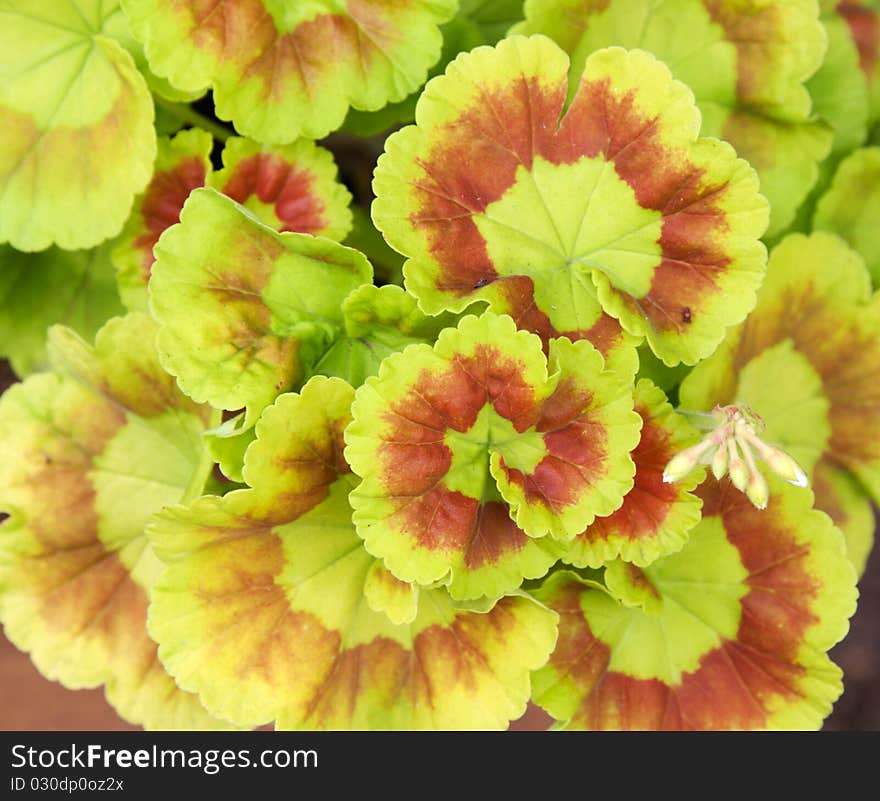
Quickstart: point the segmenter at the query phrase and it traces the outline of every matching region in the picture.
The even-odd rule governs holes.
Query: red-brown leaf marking
[[[565,337],[572,341],[585,340],[589,341],[606,357],[619,345],[623,335],[623,330],[617,320],[601,310],[597,320],[590,328],[558,331],[553,325],[546,313],[536,306],[533,279],[523,275],[499,277],[495,283],[497,295],[493,303],[493,310],[500,313],[506,313],[514,319],[518,328],[535,333],[541,338],[545,354],[549,352],[549,343],[552,338]]]
[[[408,704],[429,710],[435,709],[437,699],[444,693],[463,691],[473,696],[475,703],[481,684],[491,675],[492,667],[486,655],[512,634],[516,626],[516,617],[509,611],[510,603],[503,598],[489,614],[460,614],[448,626],[432,625],[415,636],[411,651],[388,638],[380,637],[339,654],[308,711],[308,719],[319,723],[338,722],[342,709],[351,717],[368,707],[372,710],[387,709]]]
[[[496,564],[511,553],[521,550],[527,543],[529,539],[516,525],[511,518],[507,506],[501,502],[491,501],[480,505],[474,533],[465,553],[465,564],[468,569],[476,570],[486,565]]]
[[[502,88],[482,91],[477,104],[436,132],[436,144],[418,164],[426,176],[415,183],[418,210],[409,217],[412,224],[423,231],[439,264],[438,289],[463,297],[503,275],[502,304],[506,299],[518,323],[546,339],[563,334],[575,339],[595,337],[606,349],[617,334],[616,322],[602,321],[599,331],[555,331],[545,311],[535,308],[532,279],[506,276],[518,271],[518,265],[492,264],[485,242],[473,219],[514,185],[519,167],[530,169],[536,155],[554,164],[571,164],[582,158],[603,158],[612,163],[618,176],[631,186],[641,207],[662,211],[661,255],[648,295],[639,301],[623,296],[633,309],[646,316],[655,330],[684,329],[689,323],[682,320],[683,309],[692,320],[707,296],[719,292],[714,276],[731,263],[718,241],[729,226],[721,204],[726,193],[724,185],[705,185],[705,171],[689,162],[687,151],[662,144],[660,119],[646,119],[636,104],[636,92],[614,93],[610,79],[582,82],[574,100],[557,129],[566,87],[545,87],[535,78],[517,80]]]
[[[774,52],[767,44],[775,38],[783,36],[784,30],[781,7],[775,4],[767,4],[760,8],[756,2],[748,10],[738,3],[730,3],[725,0],[701,0],[712,20],[723,28],[725,38],[735,46],[737,53],[737,96],[744,105],[751,103],[761,105],[767,74],[776,68],[773,58]]]
[[[188,34],[198,48],[212,53],[217,62],[232,64],[242,72],[242,80],[258,80],[267,101],[280,101],[294,79],[308,96],[313,94],[335,64],[351,62],[368,72],[374,59],[386,59],[383,51],[395,48],[402,33],[392,22],[399,13],[412,7],[414,0],[346,0],[346,14],[321,14],[298,25],[294,31],[282,34],[261,0],[184,0],[192,13],[194,25]]]
[[[764,351],[788,339],[810,363],[822,380],[822,391],[831,403],[829,414],[831,437],[827,450],[836,460],[849,464],[874,461],[880,453],[880,443],[873,437],[865,436],[865,431],[873,431],[880,408],[880,386],[875,378],[880,370],[880,344],[870,328],[842,320],[842,310],[821,295],[812,282],[805,279],[800,285],[786,288],[770,307],[760,308],[747,319],[743,326],[730,375],[735,376],[752,360]],[[728,402],[734,398],[718,397],[717,402]],[[727,389],[728,395],[736,389],[732,383]]]
[[[777,697],[793,702],[802,696],[799,684],[807,671],[795,662],[808,630],[819,621],[810,608],[821,586],[805,567],[810,546],[796,543],[796,531],[771,511],[756,511],[742,494],[731,489],[729,483],[719,484],[710,481],[700,487],[705,516],[720,515],[731,543],[737,548],[747,572],[748,593],[741,599],[742,614],[737,636],[703,656],[696,671],[682,675],[681,685],[670,687],[655,679],[647,680],[608,671],[610,649],[593,635],[579,607],[582,593],[593,592],[575,583],[563,588],[552,606],[561,614],[560,639],[550,664],[585,697],[572,720],[574,725],[590,728],[659,729],[755,729],[766,725],[768,712]]]
[[[481,409],[489,402],[497,414],[509,419],[518,430],[526,430],[534,420],[536,413],[535,389],[525,381],[522,362],[490,345],[478,344],[472,357],[459,356],[441,370],[423,370],[411,388],[384,413],[385,428],[377,456],[382,467],[381,482],[397,510],[394,515],[397,527],[413,536],[422,547],[463,550],[474,565],[499,559],[503,549],[520,549],[524,541],[522,532],[505,524],[500,513],[501,504],[483,504],[458,492],[449,491],[442,482],[452,466],[452,451],[444,442],[447,432],[466,433],[472,428]]]
[[[870,82],[875,78],[876,67],[880,56],[880,12],[868,8],[853,0],[844,0],[837,5],[837,11],[843,18],[849,27],[851,35],[858,50],[860,67]]]
[[[479,282],[490,283],[499,275],[488,256],[486,245],[473,220],[473,215],[482,213],[492,203],[500,199],[513,184],[520,165],[529,170],[538,147],[551,136],[565,99],[565,86],[546,87],[536,78],[528,78],[497,89],[484,88],[476,105],[437,131],[435,143],[425,157],[417,162],[426,175],[415,184],[418,209],[410,217],[411,224],[425,232],[432,252],[443,269],[437,283],[441,289],[460,296],[470,295]]]
[[[649,537],[658,531],[669,514],[678,498],[678,492],[674,485],[663,482],[662,476],[666,465],[677,450],[672,446],[669,432],[651,418],[648,408],[638,402],[635,409],[643,419],[640,441],[631,454],[636,466],[633,489],[624,497],[623,506],[606,518],[599,518],[577,538],[593,542],[604,539],[609,528],[633,540]]]
[[[193,189],[203,186],[206,178],[205,164],[199,156],[192,156],[181,161],[173,169],[157,172],[151,180],[142,199],[141,214],[146,230],[133,241],[133,248],[142,251],[142,262],[144,281],[149,280],[152,265],[154,261],[153,248],[162,233],[169,227],[179,222],[180,213],[186,200]]]
[[[552,511],[575,503],[583,486],[592,484],[603,472],[607,456],[607,432],[602,424],[593,420],[593,412],[589,409],[593,394],[570,377],[560,381],[550,397],[542,404],[535,429],[544,434],[544,442],[548,452],[530,475],[509,467],[501,460],[508,481],[520,485],[529,504],[543,504]]]
[[[238,162],[222,191],[241,204],[254,195],[263,203],[273,205],[276,216],[282,223],[281,230],[316,234],[326,227],[327,223],[324,215],[325,205],[315,190],[315,175],[308,170],[296,168],[281,158],[269,153],[262,153]]]
[[[457,491],[448,490],[441,482],[418,496],[395,500],[399,510],[389,520],[396,529],[406,532],[422,548],[432,550],[465,552],[475,532],[480,502]]]

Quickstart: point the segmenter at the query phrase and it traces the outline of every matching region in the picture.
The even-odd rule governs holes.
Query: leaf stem
[[[207,481],[213,470],[215,462],[207,446],[203,445],[201,457],[194,471],[189,484],[179,502],[184,505],[190,503],[203,494]],[[206,428],[209,430],[219,425],[222,420],[222,411],[212,408]]]
[[[201,128],[211,133],[214,138],[225,143],[233,133],[228,128],[197,111],[187,104],[177,103],[155,96],[155,104],[182,122]]]
[[[689,418],[696,429],[710,431],[714,429],[718,426],[718,419],[714,414],[707,412],[693,411],[680,408],[675,408],[676,413]]]

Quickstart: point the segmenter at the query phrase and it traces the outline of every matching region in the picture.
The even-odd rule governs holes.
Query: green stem
[[[224,126],[197,111],[187,104],[172,102],[159,97],[155,97],[155,104],[182,122],[204,129],[217,139],[225,143],[233,132]]]
[[[710,431],[718,427],[718,419],[714,414],[707,412],[693,411],[680,408],[675,408],[676,413],[684,416],[690,418],[691,422],[697,429],[701,430]]]
[[[208,479],[212,472],[215,463],[206,444],[204,444],[200,460],[193,473],[189,485],[179,503],[184,504],[190,503],[203,494]],[[222,422],[222,411],[212,409],[207,424],[207,430],[214,428]]]

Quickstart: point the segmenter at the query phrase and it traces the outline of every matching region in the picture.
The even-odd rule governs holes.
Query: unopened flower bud
[[[672,483],[680,480],[693,470],[700,462],[703,455],[713,444],[707,439],[697,444],[682,451],[674,456],[667,465],[663,474],[663,481],[666,483]]]
[[[711,464],[711,469],[716,480],[720,480],[725,474],[728,468],[728,452],[726,446],[722,445],[716,449]]]
[[[764,419],[744,403],[723,406],[717,404],[712,413],[717,425],[698,445],[691,447],[674,457],[667,466],[663,477],[666,482],[677,481],[688,473],[698,464],[709,464],[716,480],[721,480],[726,473],[735,487],[746,495],[757,508],[765,509],[769,501],[769,484],[757,464],[760,459],[784,479],[798,486],[807,486],[807,476],[794,459],[781,449],[767,444],[759,436],[765,429]],[[705,417],[705,413],[690,413]]]
[[[760,453],[763,459],[771,469],[785,480],[798,486],[803,487],[807,485],[807,476],[794,459],[785,452],[773,447],[767,446],[767,453]]]
[[[756,470],[751,473],[745,492],[747,496],[755,507],[762,509],[766,508],[769,497],[769,490],[767,482],[763,475]]]
[[[745,491],[749,480],[749,471],[744,461],[740,456],[735,443],[734,439],[730,439],[726,442],[728,447],[729,467],[728,471],[731,480],[735,487],[741,491]]]

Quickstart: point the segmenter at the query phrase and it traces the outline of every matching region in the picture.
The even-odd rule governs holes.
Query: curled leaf
[[[691,529],[699,522],[701,502],[692,491],[705,477],[702,469],[691,472],[687,480],[671,485],[663,480],[664,470],[673,454],[695,442],[698,437],[696,430],[681,416],[675,413],[662,391],[644,378],[635,389],[635,411],[643,418],[640,440],[631,455],[636,467],[633,487],[624,497],[622,506],[609,516],[599,517],[572,540],[561,560],[578,567],[597,567],[617,557],[640,566],[648,565],[663,555],[682,549]]]
[[[150,283],[150,309],[160,325],[159,350],[163,365],[191,398],[227,410],[247,409],[246,428],[280,394],[304,378],[304,369],[322,354],[344,324],[340,304],[349,292],[372,278],[371,266],[361,254],[328,239],[297,233],[276,233],[228,198],[209,188],[193,190],[181,213],[181,222],[163,235],[154,250],[156,258]]]
[[[443,328],[454,323],[453,315],[426,316],[418,309],[415,299],[398,286],[388,285],[377,287],[371,284],[364,284],[351,292],[342,303],[342,313],[345,321],[344,330],[310,369],[312,373],[341,377],[357,388],[369,377],[377,373],[383,360],[393,353],[401,351],[410,344],[432,343]]]
[[[248,209],[273,229],[318,235],[340,241],[348,234],[353,222],[349,206],[351,195],[337,179],[337,168],[331,153],[309,140],[302,139],[284,147],[268,147],[247,139],[232,137],[226,142],[223,152],[223,169],[210,177],[209,184]]]
[[[358,391],[353,410],[354,421],[346,433],[347,459],[363,481],[352,494],[355,523],[368,548],[398,577],[424,584],[445,580],[454,598],[497,597],[518,587],[523,578],[542,577],[559,555],[559,546],[541,537],[569,539],[598,515],[613,512],[632,485],[633,465],[629,452],[637,441],[640,419],[632,411],[632,397],[626,386],[604,368],[600,355],[589,343],[551,342],[549,363],[536,336],[517,330],[511,318],[486,312],[480,318],[469,316],[441,334],[435,346],[414,345],[384,361],[377,376],[368,380]]]

